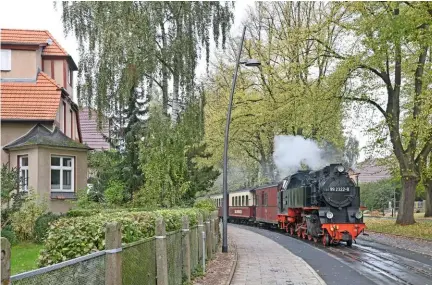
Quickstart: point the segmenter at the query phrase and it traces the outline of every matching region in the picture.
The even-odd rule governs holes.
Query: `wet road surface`
[[[366,284],[383,284],[432,285],[432,259],[428,256],[371,242],[359,240],[350,248],[342,244],[337,246],[325,247],[321,244],[316,244],[312,242],[294,238],[280,232],[248,226],[234,225],[229,225],[239,227],[253,231],[263,235],[275,241],[305,260],[324,280],[328,284],[345,284],[349,285]]]

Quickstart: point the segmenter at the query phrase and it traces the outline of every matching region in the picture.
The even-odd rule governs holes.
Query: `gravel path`
[[[220,244],[218,247],[218,250],[214,259],[211,260],[207,265],[206,272],[205,276],[199,277],[193,280],[192,285],[222,285],[227,284],[231,271],[235,261],[235,246],[229,236],[228,241],[228,253],[222,253]]]
[[[406,250],[408,250],[430,256],[432,257],[432,241],[429,241],[412,238],[402,237],[397,236],[388,234],[378,233],[367,231],[368,236],[360,235],[358,238],[359,241],[363,240],[370,241],[399,248]]]

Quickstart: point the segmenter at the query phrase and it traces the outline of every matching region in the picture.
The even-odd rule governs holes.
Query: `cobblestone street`
[[[231,285],[256,285],[254,284],[270,285],[274,284],[281,285],[321,285],[325,283],[311,267],[302,259],[291,253],[291,252],[272,240],[254,232],[235,227],[230,226],[228,232],[231,239],[236,243],[238,255],[238,260],[236,270]]]

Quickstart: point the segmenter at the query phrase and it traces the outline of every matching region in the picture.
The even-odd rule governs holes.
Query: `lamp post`
[[[249,59],[245,61],[241,61],[240,59],[246,30],[246,26],[244,26],[241,42],[237,57],[236,64],[230,96],[229,101],[226,123],[224,144],[223,163],[223,227],[222,250],[224,253],[228,252],[227,235],[228,208],[228,203],[227,176],[228,154],[229,127],[230,127],[232,105],[233,97],[235,89],[238,71],[240,63],[246,66],[256,67],[260,66],[260,62],[255,59]]]

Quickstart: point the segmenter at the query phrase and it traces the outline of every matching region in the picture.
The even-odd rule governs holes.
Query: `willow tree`
[[[221,3],[216,1],[130,2],[84,2],[71,1],[62,3],[62,19],[66,33],[73,32],[78,41],[80,52],[78,95],[79,102],[97,107],[100,120],[102,113],[112,112],[125,104],[131,86],[137,86],[144,83],[150,89],[155,88],[161,90],[163,107],[162,111],[166,114],[172,108],[172,119],[176,120],[179,110],[178,102],[189,95],[194,86],[195,69],[203,47],[208,61],[210,49],[210,36],[212,32],[217,47],[221,37],[223,46],[233,18],[232,10],[233,6],[229,2]],[[172,90],[171,107],[169,103],[169,90]]]
[[[331,73],[328,60],[320,58],[321,45],[307,40],[313,35],[332,45],[338,35],[323,27],[328,24],[325,18],[320,18],[320,14],[328,8],[325,4],[313,2],[303,3],[281,2],[260,2],[250,14],[247,39],[244,50],[244,57],[260,59],[262,65],[260,69],[241,69],[234,100],[230,139],[230,156],[234,159],[253,159],[260,167],[260,174],[272,180],[276,178],[275,167],[273,160],[274,137],[281,134],[302,136],[322,142],[327,141],[343,147],[342,126],[342,101],[336,98],[341,91],[327,86],[326,76]],[[232,66],[227,63],[233,61],[234,51],[227,60],[220,63],[216,71],[207,81],[207,139],[215,153],[221,153],[223,144],[223,132],[224,118],[231,82]],[[237,50],[237,46],[233,46],[233,51]]]
[[[426,159],[432,148],[431,102],[432,98],[430,89],[431,79],[431,56],[430,49],[432,42],[431,26],[432,22],[432,5],[428,2],[354,2],[352,3],[332,3],[334,9],[330,17],[341,16],[335,21],[346,39],[336,49],[321,43],[325,51],[322,57],[332,57],[341,61],[335,76],[337,82],[347,83],[348,92],[344,95],[345,99],[366,104],[379,111],[387,128],[394,154],[398,160],[403,189],[401,194],[399,210],[396,223],[401,224],[414,224],[414,202],[416,190]]]

